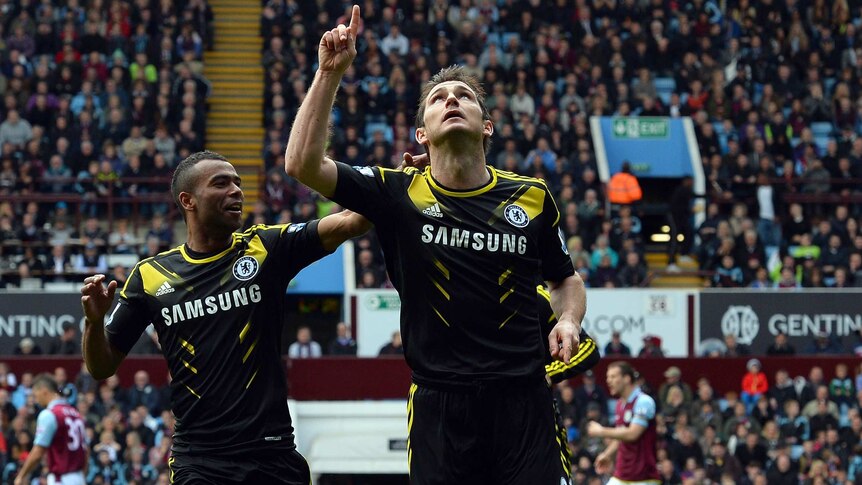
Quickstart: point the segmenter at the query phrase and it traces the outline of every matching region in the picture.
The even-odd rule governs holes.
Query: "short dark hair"
[[[423,84],[418,104],[415,121],[415,127],[420,128],[425,126],[424,120],[425,104],[428,97],[433,88],[442,83],[455,81],[464,83],[473,91],[481,108],[484,121],[492,119],[485,103],[485,91],[478,79],[466,71],[463,66],[453,65],[439,70],[430,80]],[[485,137],[483,142],[484,150],[487,154],[491,142],[490,137]]]
[[[59,393],[60,392],[59,387],[55,379],[51,375],[46,373],[43,373],[38,375],[33,379],[31,387],[32,389],[41,388],[45,388],[52,392]]]
[[[187,192],[191,191],[194,180],[190,171],[198,162],[205,160],[218,160],[228,162],[227,158],[222,155],[212,151],[204,150],[190,155],[179,163],[173,174],[171,185],[171,191],[175,202],[185,220],[186,216],[179,200],[179,196],[181,192]]]
[[[638,374],[636,370],[627,362],[623,361],[616,361],[608,364],[608,369],[615,367],[618,369],[623,376],[629,376],[630,380],[634,383],[638,378]]]

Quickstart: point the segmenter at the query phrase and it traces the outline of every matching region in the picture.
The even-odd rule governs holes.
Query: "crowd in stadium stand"
[[[655,398],[657,410],[658,466],[663,484],[700,484],[704,483],[789,485],[806,484],[860,484],[862,478],[862,366],[853,369],[842,363],[829,370],[835,377],[826,381],[823,368],[815,365],[806,376],[790,376],[786,370],[779,369],[772,377],[763,373],[759,359],[749,359],[745,369],[739,369],[740,387],[718,395],[707,378],[700,378],[693,387],[682,380],[682,369],[670,365],[664,372],[665,382],[640,382],[642,389]],[[605,446],[602,440],[587,436],[586,425],[590,420],[605,421],[613,418],[613,408],[609,404],[607,392],[592,373],[588,371],[579,387],[563,382],[556,390],[557,400],[568,431],[569,443],[573,456],[573,483],[602,483],[593,472],[593,459]]]
[[[689,2],[601,0],[571,2],[435,0],[406,2],[365,2],[357,59],[345,75],[335,108],[329,154],[352,165],[398,166],[403,152],[421,152],[413,137],[415,107],[421,83],[443,66],[461,63],[484,82],[495,131],[487,160],[498,168],[544,178],[555,191],[574,263],[589,285],[596,287],[643,286],[647,280],[644,255],[645,235],[639,233],[638,212],[614,216],[606,210],[604,186],[598,181],[588,116],[689,116],[693,118],[707,181],[707,194],[678,189],[669,200],[669,211],[681,215],[682,255],[695,257],[711,285],[721,287],[862,287],[862,237],[859,232],[862,167],[862,117],[859,112],[862,47],[859,2],[817,0],[780,2],[698,0]],[[266,74],[264,155],[269,172],[264,192],[270,211],[261,215],[264,220],[302,220],[329,209],[321,199],[281,175],[281,157],[291,121],[313,75],[320,31],[347,19],[349,5],[338,2],[265,1],[261,26]],[[372,249],[371,267],[359,254],[357,280],[364,288],[387,284],[373,240],[361,246]],[[703,194],[707,221],[697,228],[691,225],[693,201]]]
[[[104,1],[48,0],[39,2],[3,1],[0,10],[0,273],[0,286],[40,287],[43,282],[80,280],[75,273],[108,272],[106,254],[151,254],[176,242],[168,231],[173,222],[165,219],[172,204],[164,199],[173,165],[185,155],[203,148],[209,83],[203,76],[203,53],[212,37],[212,12],[206,0],[108,0]],[[108,223],[108,198],[121,198],[111,209],[112,225]],[[116,265],[118,280],[131,264]],[[142,228],[131,227],[149,219],[155,221]],[[147,199],[148,194],[162,199]]]

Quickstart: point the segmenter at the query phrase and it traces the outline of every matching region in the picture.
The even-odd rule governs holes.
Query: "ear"
[[[492,136],[494,132],[494,128],[493,123],[491,120],[484,120],[483,125],[483,135],[487,137],[491,137]]]
[[[425,127],[419,127],[421,128],[416,128],[415,133],[415,139],[419,144],[424,146],[427,145],[428,141]]]
[[[181,206],[184,211],[193,212],[196,208],[196,201],[194,197],[191,193],[187,192],[180,192],[179,197],[179,201]]]

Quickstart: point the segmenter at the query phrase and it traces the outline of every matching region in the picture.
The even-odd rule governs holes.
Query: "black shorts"
[[[568,456],[563,454],[556,421],[554,404],[551,391],[543,381],[525,386],[487,387],[478,386],[466,389],[450,389],[430,388],[415,384],[411,386],[408,404],[408,459],[411,485],[454,485],[458,484],[499,485],[558,485],[569,482]]]
[[[178,454],[174,453],[168,461],[171,484],[184,485],[215,485],[252,484],[309,485],[311,480],[309,467],[304,457],[294,448],[293,450],[271,450],[240,457],[230,457]]]

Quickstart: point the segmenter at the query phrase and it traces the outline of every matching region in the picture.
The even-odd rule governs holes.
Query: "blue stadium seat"
[[[504,32],[501,38],[502,42],[502,46],[504,47],[508,46],[511,38],[516,38],[514,39],[520,40],[520,34],[516,32]]]
[[[831,98],[833,89],[837,81],[835,77],[827,77],[823,79],[824,87],[824,98]]]
[[[671,94],[676,90],[676,84],[674,78],[664,77],[658,77],[653,80],[657,93],[663,104],[668,105],[670,102]]]
[[[828,122],[812,122],[810,127],[815,138],[822,137],[826,137],[830,135],[833,131],[833,127],[832,123]]]
[[[370,123],[366,125],[365,132],[364,136],[367,144],[369,144],[373,141],[373,137],[374,133],[378,131],[382,131],[384,135],[384,139],[389,143],[393,143],[394,137],[392,129],[388,124],[382,123]]]

